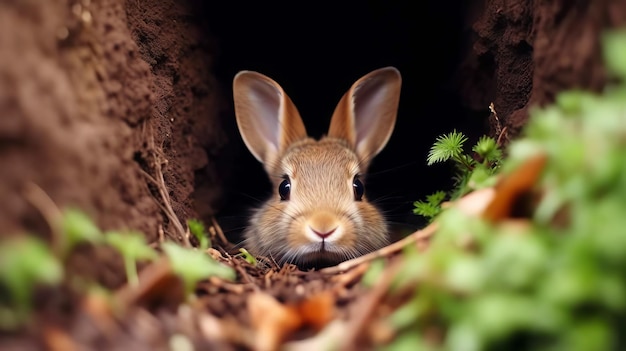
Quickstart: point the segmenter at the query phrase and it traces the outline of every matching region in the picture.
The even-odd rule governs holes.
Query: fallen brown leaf
[[[536,183],[545,165],[547,158],[543,153],[527,160],[513,172],[504,176],[498,183],[495,188],[495,193],[494,197],[482,214],[482,217],[492,221],[498,221],[510,217],[512,211],[517,199],[522,195],[530,191]]]
[[[139,284],[136,286],[126,285],[115,293],[115,298],[123,308],[125,308],[136,305],[140,305],[149,309],[154,306],[165,307],[174,309],[182,303],[185,299],[184,286],[182,280],[173,271],[168,259],[164,258],[150,264],[141,271],[139,275]]]
[[[333,294],[328,290],[311,296],[296,303],[282,304],[270,295],[260,292],[253,293],[248,300],[248,307],[251,323],[256,332],[256,346],[259,351],[275,350],[295,332],[304,327],[310,327],[316,332],[325,328],[333,318],[334,314],[335,299]]]
[[[64,331],[54,326],[48,326],[44,328],[43,335],[44,341],[47,347],[51,351],[70,351],[79,350],[78,346],[73,340],[71,336]]]
[[[292,333],[301,327],[302,321],[297,310],[292,307],[290,308],[282,304],[270,295],[260,292],[253,292],[248,299],[248,309],[252,326],[255,331],[255,340],[256,350],[261,351],[272,351],[277,350],[283,341]]]
[[[311,327],[318,331],[324,328],[330,321],[333,317],[334,313],[335,299],[333,295],[329,292],[322,292],[304,300],[296,305],[296,307],[303,324]]]

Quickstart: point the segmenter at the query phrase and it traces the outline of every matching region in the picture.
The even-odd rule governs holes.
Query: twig
[[[166,206],[168,203],[161,193],[161,185],[158,181],[145,171],[142,169],[140,169],[140,172],[159,189],[163,202],[157,202],[157,204],[165,214],[169,221],[174,225],[175,229],[183,239],[187,239],[185,233],[185,229],[182,229],[182,225],[175,214],[170,206]],[[190,246],[188,239],[185,243],[186,245]],[[160,231],[163,231],[162,227]]]
[[[365,273],[370,266],[367,264],[362,264],[357,267],[347,272],[336,275],[330,278],[330,282],[331,281],[335,283],[333,289],[338,291],[339,290],[354,282],[358,281]]]
[[[226,238],[224,233],[216,219],[213,217],[211,217],[211,223],[216,232],[216,235],[221,242],[222,246],[230,243],[230,241]]]
[[[189,239],[185,234],[185,230],[182,224],[176,215],[171,205],[171,200],[167,191],[160,165],[156,169],[156,174],[158,178],[160,185],[158,186],[159,192],[169,213],[168,217],[183,239],[184,243],[187,247],[191,247]]]
[[[164,241],[165,243],[165,237],[162,224],[159,224],[158,229],[159,238],[159,242],[161,245]]]
[[[248,273],[245,268],[244,268],[237,262],[233,260],[230,261],[234,263],[233,266],[237,272],[238,271],[243,279],[248,283],[252,285],[254,290],[258,291],[259,290],[259,286],[255,283]]]
[[[497,146],[502,146],[503,137],[508,139],[507,134],[507,127],[502,127],[502,125],[499,119],[493,102],[491,102],[489,106],[489,108],[496,122],[496,127],[495,134],[498,135],[497,142]]]
[[[507,140],[508,139],[507,132],[507,128],[509,128],[505,126],[502,130],[498,137],[497,141],[497,145],[501,146],[502,144],[502,140],[504,136]]]
[[[368,262],[381,257],[387,257],[397,252],[410,245],[429,238],[436,232],[436,223],[432,223],[424,228],[413,233],[405,238],[380,249],[363,256],[358,257],[341,263],[335,266],[322,269],[320,272],[326,274],[335,274],[347,271],[365,262]]]
[[[502,127],[496,111],[495,108],[495,106],[493,102],[491,102],[489,106],[489,109],[492,114],[493,115],[496,122],[496,134],[500,134],[501,132]]]
[[[164,179],[161,166],[163,162],[159,152],[154,143],[154,135],[151,128],[150,130],[149,147],[153,154],[154,162],[153,166],[155,174],[155,178],[142,169],[140,169],[141,173],[156,186],[162,201],[157,203],[165,213],[170,222],[174,227],[176,231],[180,236],[187,247],[191,247],[188,234],[184,227],[176,215],[171,205],[171,199],[167,190]]]
[[[34,207],[39,211],[51,230],[53,246],[56,252],[61,252],[63,241],[63,236],[61,232],[61,228],[62,212],[45,191],[38,185],[32,182],[26,182],[23,193],[24,198]]]
[[[355,308],[356,312],[349,327],[344,336],[342,346],[338,349],[345,350],[356,350],[357,344],[357,339],[367,325],[373,314],[380,302],[388,291],[391,284],[397,273],[402,267],[402,261],[397,261],[397,262],[388,268],[387,268],[385,273],[362,302],[358,304],[358,308]]]

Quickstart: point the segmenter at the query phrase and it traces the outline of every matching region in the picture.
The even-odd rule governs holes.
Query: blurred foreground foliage
[[[560,94],[553,105],[533,110],[522,137],[510,144],[498,173],[504,175],[512,173],[532,157],[542,155],[547,158],[542,174],[535,183],[526,216],[498,221],[490,221],[465,215],[453,207],[444,210],[433,219],[439,229],[425,252],[405,252],[403,270],[397,275],[394,290],[397,294],[411,286],[414,290],[407,302],[391,315],[390,322],[398,333],[393,342],[384,348],[391,350],[622,350],[626,347],[626,207],[626,30],[607,32],[602,38],[607,71],[615,80],[599,94],[582,91],[568,91]]]
[[[145,241],[145,235],[140,232],[125,230],[104,232],[82,211],[71,208],[63,209],[56,222],[50,224],[53,229],[53,238],[49,243],[36,235],[16,235],[0,239],[0,331],[16,330],[34,321],[35,292],[44,286],[61,291],[63,285],[80,294],[86,294],[95,290],[108,292],[89,277],[79,277],[68,272],[68,259],[80,245],[106,246],[116,251],[122,258],[128,283],[132,288],[138,288],[140,282],[137,270],[138,263],[148,263],[156,261],[161,255]],[[184,284],[184,293],[186,298],[193,298],[193,288],[200,281],[213,276],[232,281],[236,277],[233,269],[215,260],[206,252],[209,242],[204,226],[200,221],[192,219],[188,223],[190,233],[197,237],[201,245],[200,250],[190,247],[185,247],[170,241],[162,242],[161,248],[170,264],[173,272]]]

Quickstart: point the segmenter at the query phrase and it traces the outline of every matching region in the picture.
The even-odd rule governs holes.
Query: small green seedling
[[[63,256],[73,249],[76,245],[82,242],[87,242],[96,243],[102,241],[102,232],[90,218],[82,211],[72,208],[68,208],[63,211],[61,222],[62,224],[62,230],[64,235],[61,253]]]
[[[186,295],[191,294],[198,282],[209,277],[214,276],[229,280],[234,280],[235,276],[235,271],[231,268],[220,263],[214,260],[204,252],[196,250],[184,248],[172,242],[166,242],[161,245],[164,251],[171,263],[173,271],[182,278],[185,285]]]
[[[434,193],[427,196],[426,201],[415,201],[414,204],[415,208],[413,210],[414,213],[422,216],[430,220],[436,217],[442,210],[441,205],[442,201],[446,198],[446,193],[443,191],[438,191]]]
[[[21,236],[3,240],[0,244],[0,290],[6,292],[6,295],[0,293],[0,329],[13,329],[27,321],[32,309],[32,298],[34,289],[41,284],[56,285],[63,280],[63,269],[61,263],[53,254],[46,243],[33,236]]]
[[[187,223],[190,233],[195,236],[199,243],[201,251],[204,251],[210,247],[211,245],[208,234],[203,223],[196,219],[188,219]]]
[[[158,256],[155,250],[148,246],[142,233],[136,232],[112,232],[114,231],[105,233],[105,242],[109,245],[117,250],[123,257],[128,283],[133,286],[137,286],[139,284],[136,263],[140,260],[153,260]]]
[[[441,203],[448,196],[452,201],[471,191],[494,185],[496,180],[495,175],[500,166],[503,157],[502,152],[493,138],[485,136],[481,137],[472,148],[474,156],[464,153],[464,144],[468,139],[463,133],[455,131],[438,137],[429,152],[427,159],[427,165],[451,161],[455,167],[455,173],[453,177],[455,184],[454,188],[448,192],[438,191],[427,196],[426,202],[421,200],[414,202],[414,213],[422,216],[431,221],[442,211]]]
[[[253,266],[256,266],[257,264],[257,259],[250,253],[244,248],[240,248],[239,251],[241,255],[247,262]]]

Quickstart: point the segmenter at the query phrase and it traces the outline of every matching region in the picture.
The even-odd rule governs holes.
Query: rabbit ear
[[[246,145],[255,158],[265,164],[267,170],[274,163],[279,155],[293,142],[307,136],[305,128],[297,109],[278,83],[263,74],[250,71],[241,71],[235,77],[233,83],[233,92],[236,120],[243,139]]]
[[[336,108],[332,117],[328,135],[347,140],[355,150],[365,168],[369,165],[370,160],[383,149],[392,133],[395,123],[400,96],[401,82],[401,75],[395,67],[386,67],[371,72],[355,82],[342,98]]]

